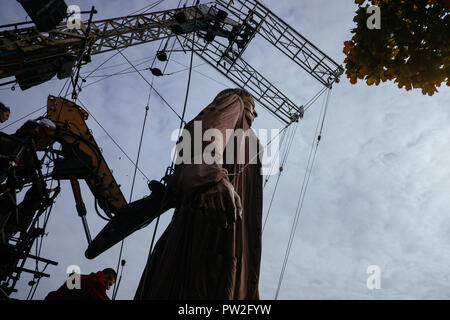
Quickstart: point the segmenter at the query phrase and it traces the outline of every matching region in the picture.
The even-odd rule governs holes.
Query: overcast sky
[[[279,296],[282,299],[450,299],[450,170],[449,87],[442,87],[433,97],[423,96],[420,90],[406,92],[391,82],[369,87],[362,82],[352,86],[344,75],[332,92],[324,131]],[[273,299],[276,290],[309,152],[320,110],[321,100],[306,113],[299,127],[288,162],[284,169],[263,237],[263,253],[261,266],[260,295],[262,299]],[[49,291],[57,289],[66,279],[66,268],[70,265],[79,265],[83,274],[118,265],[119,244],[92,261],[83,257],[87,244],[68,181],[63,180],[61,193],[53,208],[42,250],[42,256],[59,262],[59,266],[49,266],[46,271],[52,278],[42,280],[33,299],[43,299]],[[110,78],[88,86],[80,94],[81,101],[132,158],[136,158],[149,87],[135,72]],[[310,0],[267,0],[265,5],[340,64],[344,61],[343,42],[350,39],[356,5],[354,1]],[[321,88],[319,83],[261,39],[256,37],[243,57],[296,103],[301,106]],[[139,166],[150,179],[160,179],[170,162],[170,152],[174,144],[170,139],[171,131],[179,127],[179,119],[152,93],[148,118]],[[118,299],[132,299],[146,261],[154,228],[153,224],[125,239],[123,258],[127,261],[118,295]],[[12,112],[9,123],[46,104],[48,94],[58,95],[65,81],[54,80],[25,91],[0,88],[0,101],[11,107]],[[190,120],[221,90],[232,84],[211,67],[200,65],[193,74],[186,118]],[[134,167],[91,118],[88,123],[127,200],[130,195]],[[150,1],[90,1],[66,0],[66,4],[76,4],[86,11],[94,4],[98,12],[94,19],[118,17],[142,8]],[[154,79],[155,87],[178,112],[182,111],[188,73],[184,71]],[[0,24],[24,21],[27,14],[16,1],[1,1]],[[92,196],[83,181],[83,197],[88,209],[87,217],[92,234],[96,235],[105,223],[95,215]],[[128,59],[139,62],[154,56],[159,42],[128,48],[124,52]],[[371,291],[366,287],[367,269],[371,264],[381,267],[381,289]],[[254,128],[279,128],[283,125],[259,106],[259,115]],[[189,64],[189,54],[173,53],[167,72],[179,71]],[[122,65],[97,71],[93,76],[105,75],[128,67],[124,59],[118,54],[104,66]],[[138,172],[133,197],[134,201],[148,194],[145,178]],[[23,274],[14,298],[25,299],[28,293],[29,275]],[[82,68],[82,73],[92,70],[114,53],[93,56],[93,63]],[[276,177],[272,177],[264,191],[265,217]],[[154,11],[175,8],[178,0],[165,0]],[[157,233],[161,234],[171,217],[168,212],[162,217]],[[15,132],[21,122],[2,130],[8,133]],[[202,59],[195,57],[193,65],[203,64]],[[152,78],[149,71],[143,71],[149,82]],[[139,67],[150,67],[151,59]],[[100,79],[91,77],[86,84]]]

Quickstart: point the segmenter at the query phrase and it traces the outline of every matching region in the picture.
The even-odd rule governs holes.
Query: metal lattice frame
[[[249,90],[259,102],[282,122],[289,123],[302,117],[303,111],[301,106],[293,102],[254,68],[241,57],[243,53],[255,35],[259,34],[324,85],[330,88],[343,72],[343,68],[263,5],[254,0],[237,0],[231,1],[217,0],[214,5],[204,5],[122,17],[91,22],[89,35],[85,36],[86,24],[81,23],[81,30],[68,30],[64,24],[47,33],[41,33],[35,27],[19,29],[17,24],[14,29],[0,32],[0,78],[15,75],[17,71],[35,61],[50,60],[54,57],[69,54],[79,57],[86,53],[85,44],[89,47],[88,55],[93,55],[166,38],[174,35],[173,26],[181,23],[175,18],[178,13],[183,12],[187,20],[183,27],[184,31],[178,34],[186,39],[185,44],[192,49],[204,60],[234,83]],[[219,10],[226,12],[227,17],[219,22],[217,18]],[[205,40],[210,29],[214,29],[214,36],[206,42]],[[195,43],[192,42],[191,32],[196,32]]]
[[[303,111],[302,107],[295,104],[291,100],[272,84],[262,75],[242,58],[240,58],[233,62],[226,58],[223,58],[223,53],[226,49],[226,46],[217,41],[204,45],[199,42],[192,43],[192,39],[190,37],[188,44],[191,48],[194,46],[195,53],[199,55],[203,60],[216,69],[222,74],[239,87],[246,88],[260,104],[273,114],[280,120],[287,123],[297,120],[303,116]]]
[[[242,17],[248,14],[249,10],[252,14],[252,24],[258,28],[258,34],[260,35],[324,85],[329,87],[338,80],[343,73],[344,69],[298,32],[262,4],[254,0],[239,0],[229,1],[217,0],[218,5],[231,14],[233,19],[238,19],[242,21]]]
[[[0,78],[12,76],[20,66],[31,62],[68,54],[78,56],[85,41],[86,24],[81,21],[81,28],[69,30],[64,22],[54,30],[45,33],[38,31],[36,27],[18,28],[19,23],[13,30],[7,30],[0,32],[0,69]],[[170,10],[110,19],[92,22],[87,41],[91,46],[91,55],[98,54],[118,49],[167,38],[171,33],[168,25],[172,23],[173,17],[180,9]]]

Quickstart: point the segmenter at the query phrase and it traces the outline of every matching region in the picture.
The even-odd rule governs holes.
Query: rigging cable
[[[141,77],[155,92],[161,99],[177,116],[183,123],[185,123],[184,120],[173,108],[164,98],[153,86],[142,74],[139,70],[136,69],[136,68],[126,56],[121,52],[119,52],[122,56],[138,73]]]
[[[262,232],[264,232],[265,228],[272,206],[274,199],[279,183],[284,166],[287,161],[287,158],[290,152],[292,145],[296,132],[298,126],[296,125],[294,130],[291,130],[288,135],[288,144],[285,150],[280,168],[275,185],[272,195],[267,213],[264,222]],[[306,103],[304,110],[310,109],[308,108],[313,105],[316,100],[325,92],[327,88],[325,87],[316,94],[311,100]],[[264,187],[265,188],[270,177],[265,180]],[[270,171],[272,173],[272,167]]]
[[[44,223],[42,228],[43,230],[43,234],[41,235],[41,239],[38,254],[37,252],[36,256],[40,257],[41,252],[42,248],[43,238],[45,234],[44,233],[45,230],[53,208],[54,202],[54,200],[59,193],[59,190],[58,193],[54,193],[52,197],[50,198],[52,202],[51,203],[49,207],[48,206],[47,211],[44,216]],[[42,277],[39,277],[37,283],[35,284],[35,288],[32,294],[30,299],[32,300]],[[56,192],[53,188],[52,190],[53,182],[53,178],[50,183],[50,191]],[[44,272],[48,265],[47,263],[46,265],[42,271],[39,272],[43,273]],[[57,188],[60,188],[60,183],[58,179],[57,181],[58,185]],[[36,270],[39,271],[37,268],[37,262],[36,265]],[[49,164],[48,166],[48,171],[49,169]]]
[[[289,127],[288,130],[284,131],[283,134],[280,139],[279,148],[277,148],[274,158],[277,159],[281,149],[283,148],[285,139],[287,134],[289,137],[289,134],[291,127]],[[264,180],[263,188],[265,188],[268,183],[274,169],[275,165],[277,161],[273,161],[269,172]]]
[[[275,300],[277,300],[286,268],[291,249],[295,234],[298,224],[301,211],[302,210],[307,188],[309,183],[313,167],[316,157],[319,144],[321,140],[321,137],[326,114],[327,112],[331,88],[329,90],[325,98],[323,107],[320,114],[316,129],[315,135],[312,143],[307,166],[304,177],[298,201],[293,224],[292,223],[291,231],[280,275],[277,288],[275,295]]]
[[[268,210],[264,221],[262,231],[262,235],[264,232],[265,228],[269,215],[270,214],[273,202],[277,189],[281,175],[283,171],[281,168],[283,168],[287,159],[287,155],[289,151],[289,147],[286,147],[282,162],[281,163],[278,174],[275,186],[272,195]],[[284,141],[284,137],[287,135],[289,137],[287,138],[290,142],[291,137],[293,134],[291,133],[295,130],[290,130],[286,135],[286,132],[283,136],[282,138]],[[263,189],[266,185],[268,181],[268,177],[266,180]]]
[[[141,151],[145,127],[148,114],[149,107],[148,103],[150,99],[151,92],[151,88],[150,91],[149,96],[147,104],[145,108],[145,113],[144,120],[141,133],[139,145],[136,162],[134,172],[131,189],[129,201],[129,203],[131,203],[133,194],[138,165],[139,160]],[[120,263],[122,258],[123,249],[124,243],[124,238],[121,242],[121,244],[118,262],[116,270],[116,274],[120,273],[119,272]],[[115,282],[113,291],[112,300],[116,300],[115,299],[118,289],[118,284],[116,284]]]
[[[128,65],[127,61],[126,62],[120,63],[112,65],[106,66],[99,68],[101,66],[99,66],[92,70],[84,71],[80,74],[84,75],[87,74],[89,75],[85,77],[91,76],[91,73],[98,71],[103,70],[109,69],[122,66],[124,65]],[[157,55],[154,55],[154,56],[136,59],[130,61],[137,63],[140,61],[147,61]],[[108,61],[105,61],[101,64],[103,65]],[[115,56],[119,53],[117,51],[114,56]],[[120,49],[115,49],[118,50]]]
[[[115,75],[119,74],[128,70],[132,69],[133,67],[130,66],[110,75],[107,75],[105,76],[101,79],[96,80],[87,84],[82,88],[84,88],[88,87],[94,84],[107,79]],[[150,60],[155,58],[153,57],[156,57],[156,55],[145,58],[146,59],[141,62],[135,65],[138,66],[146,63]],[[89,75],[84,78],[85,79],[86,79],[91,75]],[[118,55],[119,51],[119,49],[117,53]],[[139,60],[141,59],[138,59],[135,61]],[[115,65],[118,66],[120,65]],[[101,69],[96,69],[99,70]],[[93,73],[92,71],[91,74]]]
[[[46,105],[41,107],[40,107],[33,111],[20,118],[9,124],[1,128],[0,127],[0,131],[5,129],[24,119],[41,110],[47,107]],[[60,91],[58,95],[60,95],[64,89],[66,85],[68,82],[69,78],[68,78],[65,83],[61,90]]]
[[[32,285],[30,286],[30,290],[27,296],[26,300],[33,299],[35,293],[42,277],[38,277],[37,283],[33,281],[36,279],[34,275]],[[44,223],[42,229],[44,233],[45,230],[53,207],[54,201],[54,197],[51,197],[52,202],[45,210],[46,212],[44,216]],[[44,234],[42,233],[40,242],[36,237],[37,243],[35,243],[36,257],[40,257],[41,252],[42,248]],[[44,272],[48,265],[48,263],[42,271],[39,271],[38,264],[38,260],[34,260],[36,261],[35,268],[35,272],[40,272]],[[60,95],[70,79],[67,79],[60,91],[58,95]],[[46,177],[48,175],[50,168],[49,164],[47,164],[47,170]],[[50,190],[52,189],[53,183],[53,178],[50,185]],[[38,219],[35,223],[39,224],[40,216],[39,214]],[[17,122],[24,118],[24,117],[12,123],[13,124]],[[29,114],[30,115],[38,111],[37,110]],[[39,110],[46,107],[45,106],[38,109]],[[31,233],[31,228],[27,231]],[[45,157],[45,154],[42,160],[43,161]],[[35,226],[33,222],[32,227]],[[67,96],[67,90],[66,93]]]
[[[119,51],[115,53],[103,62],[93,70],[89,72],[89,73],[86,77],[82,78],[85,79],[92,75],[94,73],[98,70],[104,65],[118,54],[119,54],[120,50],[120,49],[117,50]],[[123,50],[126,48],[122,49]]]
[[[283,157],[281,169],[282,169],[287,160],[287,158],[289,154],[295,134],[297,129],[295,129],[295,132],[291,131],[287,134],[288,136],[288,146],[289,146],[285,151]],[[326,90],[328,88],[324,88],[321,90],[313,97],[306,103],[303,109],[305,111],[309,109]],[[270,168],[270,173],[269,175],[264,182],[264,189],[269,181],[275,162],[274,162],[271,169]],[[280,145],[282,146],[284,142],[284,137],[285,135],[283,134]],[[277,155],[279,151],[280,150],[277,150]],[[297,128],[297,126],[294,127]]]
[[[30,291],[27,297],[27,300],[30,299],[32,300],[36,292],[38,286],[42,277],[38,277],[38,278],[37,282],[33,283],[30,289]],[[48,208],[47,206],[46,213],[44,216],[44,221],[43,230],[45,230],[53,207],[54,202],[52,197],[52,202]],[[42,234],[41,237],[42,238],[39,243],[40,244],[35,244],[36,248],[36,256],[39,257],[42,249],[43,238],[44,234]],[[71,78],[68,78],[61,89],[58,95],[59,96],[60,96],[65,87],[70,79]],[[111,57],[102,64],[90,73],[91,74],[94,72],[105,63],[111,59]],[[70,85],[68,85],[64,97],[65,98],[67,97],[70,87]],[[36,259],[36,264],[35,271],[39,271],[38,268],[38,262]],[[48,264],[46,264],[41,272],[44,272],[45,270],[48,266]],[[53,180],[51,180],[50,189],[52,188],[53,184]],[[48,174],[49,168],[48,166],[47,170],[47,174]],[[72,72],[72,77],[73,75],[73,70]],[[39,220],[37,222],[39,225]],[[81,92],[81,88],[80,86],[80,90]],[[30,296],[31,293],[31,298]]]
[[[118,148],[127,158],[135,167],[136,165],[136,164],[131,158],[115,140],[111,135],[100,123],[93,115],[88,109],[82,101],[78,98],[78,100],[83,107],[94,120],[107,135]],[[150,180],[140,168],[138,166],[138,171],[148,180],[146,181],[150,181]]]
[[[54,198],[59,194],[54,190],[52,188],[54,180],[52,178],[50,182],[50,188],[47,190],[55,192],[52,197],[48,199],[52,201],[46,209],[44,216],[44,221],[42,229],[41,239],[39,243],[39,249],[36,243],[36,257],[40,257],[42,249],[42,246],[45,234],[46,227],[51,213],[53,208]],[[38,277],[38,280],[31,285],[30,291],[27,297],[27,300],[32,300],[42,277]],[[47,263],[42,271],[39,271],[38,266],[38,262],[36,259],[35,271],[43,273],[48,265]],[[47,171],[46,176],[48,176],[50,169],[50,161],[47,164]],[[46,156],[45,154],[41,161],[43,162]],[[39,222],[40,216],[37,221],[39,227]],[[58,180],[58,188],[60,187]],[[61,93],[62,91],[64,89],[61,89]],[[34,287],[34,291],[32,291],[33,289]],[[31,293],[31,298],[30,296]]]
[[[11,123],[1,128],[0,129],[1,130],[3,130],[20,121],[41,110],[47,107],[45,106],[43,106],[39,108],[18,119]]]
[[[131,203],[134,188],[135,180],[138,164],[143,138],[147,116],[148,114],[149,106],[152,90],[154,90],[153,84],[154,80],[154,75],[152,78],[152,83],[150,84],[150,88],[147,102],[145,115],[140,140],[135,168],[129,202]],[[122,255],[123,251],[124,242],[124,238],[121,242],[121,245],[116,273],[118,273]],[[113,299],[114,301],[118,290],[119,284],[115,284],[113,291]],[[128,59],[119,51],[119,52],[136,71],[145,79],[142,75]],[[159,215],[158,220],[156,224],[153,237],[151,246],[150,251],[151,252],[153,245],[153,240],[155,236],[159,220]],[[184,115],[186,107],[186,101],[183,112],[181,120],[181,125],[183,125]],[[156,60],[156,55],[152,63],[152,68]],[[164,70],[165,72],[169,60],[167,60]],[[160,50],[162,43],[161,41],[158,51]],[[122,263],[122,272],[123,274],[123,267],[124,263]],[[192,60],[191,62],[191,70],[192,68]],[[181,0],[180,0],[178,6],[179,7]],[[166,47],[168,42],[170,40],[167,40]],[[168,58],[170,59],[171,52]],[[173,50],[175,42],[172,47]],[[189,76],[189,83],[190,81],[190,74]],[[121,274],[120,278],[122,278],[122,274]],[[160,94],[157,92],[158,96]],[[187,101],[187,95],[186,98]]]
[[[192,46],[190,61],[190,67],[188,77],[188,81],[186,91],[185,98],[182,115],[180,119],[180,128],[177,140],[178,141],[180,137],[182,128],[185,123],[184,119],[189,95],[190,87],[192,72],[193,61],[194,51],[194,46]],[[143,279],[146,279],[149,267],[150,260],[153,249],[156,234],[160,219],[160,214],[156,220],[154,231],[152,237],[149,253],[143,276]],[[175,162],[176,153],[174,153],[172,161],[170,168],[173,170]],[[140,298],[142,299],[143,294],[145,285],[145,281],[144,280],[142,288],[140,292]],[[195,31],[193,34],[193,44],[195,40]],[[165,192],[164,199],[167,195]],[[194,25],[197,21],[195,20]]]
[[[131,12],[128,16],[136,14],[141,11],[144,11],[138,14],[143,14],[147,12],[149,10],[163,2],[165,0],[159,0],[144,7],[138,10]]]
[[[203,73],[197,70],[192,70],[195,72],[221,85],[228,89],[229,85],[227,85],[222,82],[218,81],[218,80]],[[172,61],[182,66],[187,67],[185,64],[184,66],[184,64],[172,59]],[[196,66],[197,67],[201,65]],[[205,63],[201,64],[202,65]]]
[[[36,252],[35,253],[36,257],[40,257],[40,254],[42,247],[44,233],[41,236],[40,246],[38,243],[39,243],[38,238],[36,238],[37,243],[35,243],[35,248]],[[34,283],[35,277],[34,275],[32,285],[30,286],[30,290],[26,299],[28,301],[35,285],[37,289],[37,287],[39,283],[39,281]],[[44,216],[44,225],[42,229],[44,232],[45,230],[45,223],[47,214],[49,211],[49,207],[47,207],[46,212]],[[35,272],[39,272],[38,265],[38,261],[36,258],[35,263]],[[49,171],[50,169],[48,165],[47,167],[47,171],[46,175],[48,176]],[[40,217],[37,222],[38,227],[39,229],[39,223]],[[51,180],[51,184],[50,188],[51,188],[53,181],[54,180]],[[31,296],[34,296],[34,292],[33,295]]]
[[[91,78],[104,78],[103,80],[110,77],[123,75],[135,73],[138,71],[124,71],[122,72],[120,71],[115,73],[109,74],[105,74],[101,75],[91,76]],[[172,75],[189,70],[189,67],[187,67],[182,69],[174,71],[170,73],[164,73],[163,71],[163,75],[166,76]],[[205,62],[194,66],[193,67],[193,68],[197,68],[198,67],[206,64],[206,62]],[[140,71],[150,70],[152,68],[144,68],[144,69],[137,70]]]
[[[292,125],[292,124],[298,122],[295,120],[293,120],[281,129],[279,133],[274,136],[264,147],[263,149],[250,159],[249,158],[249,163],[248,163],[240,168],[240,169],[237,173],[229,174],[227,175],[230,176],[238,176],[243,173],[243,172],[251,163],[257,157],[259,157],[261,152],[265,149],[282,133]],[[320,96],[327,88],[326,86],[325,88],[320,91],[305,105],[304,110],[307,110]]]

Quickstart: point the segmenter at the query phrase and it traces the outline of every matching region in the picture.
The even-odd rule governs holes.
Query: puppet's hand
[[[226,179],[222,179],[221,181],[204,192],[200,196],[200,207],[208,219],[209,219],[226,228],[233,223],[239,218],[240,219],[242,215],[242,206],[240,197],[234,189],[233,185]]]

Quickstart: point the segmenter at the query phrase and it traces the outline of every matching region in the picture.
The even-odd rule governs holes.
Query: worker
[[[39,118],[35,120],[29,120],[22,125],[16,132],[13,136],[17,138],[32,138],[37,150],[41,151],[47,147],[50,142],[51,134],[56,130],[56,126],[50,119],[44,118]]]
[[[66,281],[58,290],[50,292],[46,297],[45,300],[111,300],[106,293],[116,281],[117,275],[114,269],[110,268],[87,275],[80,275],[81,278],[79,288],[76,286],[70,289]]]
[[[25,194],[21,203],[17,205],[17,219],[15,213],[15,208],[11,198],[8,200],[8,193],[0,194],[0,237],[0,243],[6,243],[16,232],[26,232],[31,224],[36,213],[41,208],[41,204],[46,202],[45,200],[35,186],[32,185]],[[60,191],[60,187],[58,186],[51,189],[47,189],[49,196],[48,203],[52,203]]]
[[[3,123],[9,119],[10,113],[10,108],[6,106],[1,102],[0,103],[0,123]]]
[[[7,242],[12,235],[19,231],[23,231],[27,228],[43,200],[42,187],[39,182],[35,177],[34,159],[35,155],[31,146],[33,145],[36,150],[44,150],[51,142],[52,133],[56,129],[56,125],[50,120],[45,118],[41,118],[34,120],[29,120],[23,125],[13,135],[1,135],[0,154],[8,157],[11,159],[0,159],[0,176],[1,180],[0,189],[0,242]],[[32,186],[28,190],[19,206],[15,203],[15,195],[16,189],[20,189],[26,182],[32,182]],[[14,170],[14,179],[10,179],[8,176],[12,166]],[[48,190],[48,193],[55,191],[55,196],[59,193],[59,189]],[[34,142],[32,144],[28,143],[30,139]],[[17,217],[15,211],[17,205]],[[24,150],[21,146],[25,146]],[[7,178],[6,182],[2,182]]]
[[[52,134],[57,126],[49,119],[42,118],[35,120],[30,120],[20,127],[15,133],[11,135],[0,133],[0,183],[0,194],[11,191],[11,184],[17,185],[21,185],[32,180],[29,174],[32,169],[32,164],[33,152],[31,146],[32,144],[38,152],[44,150],[51,142]],[[11,166],[14,166],[16,171],[16,181],[9,181],[3,183],[6,179]],[[28,143],[31,139],[33,143]],[[1,111],[1,102],[0,109]]]
[[[256,115],[253,97],[245,89],[235,88],[221,91],[210,104],[185,126],[185,130],[195,139],[194,127],[200,123],[202,134],[211,129],[217,129],[223,140],[222,147],[214,151],[219,160],[209,164],[204,160],[198,165],[195,161],[195,148],[192,156],[193,162],[177,164],[173,176],[168,184],[169,190],[178,195],[176,208],[171,221],[151,252],[135,295],[135,299],[217,299],[222,300],[259,299],[258,288],[261,254],[262,181],[260,157],[255,163],[250,163],[249,147],[245,145],[245,163],[237,163],[235,154],[228,162],[228,153],[232,148],[227,145],[230,139],[226,134],[227,130],[240,130],[246,133],[253,133],[253,138],[257,140],[251,126]],[[203,153],[207,150],[203,140]],[[242,140],[237,143],[242,145]]]

